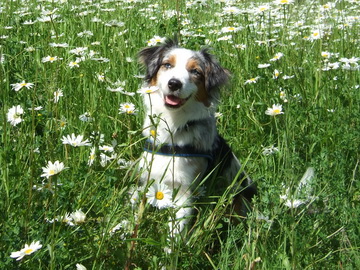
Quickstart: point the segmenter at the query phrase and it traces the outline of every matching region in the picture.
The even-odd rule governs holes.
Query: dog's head
[[[191,106],[190,104],[196,102],[206,107],[210,107],[210,105],[217,102],[220,87],[228,81],[229,73],[226,69],[222,68],[216,59],[205,49],[198,51],[194,51],[178,47],[174,41],[170,40],[161,46],[149,47],[142,50],[139,54],[140,62],[144,64],[147,70],[145,79],[150,86],[155,86],[159,88],[159,96],[166,108],[173,110],[187,106]]]

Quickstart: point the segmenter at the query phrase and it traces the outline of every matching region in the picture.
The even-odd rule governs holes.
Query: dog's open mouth
[[[165,97],[165,105],[172,108],[178,108],[185,104],[189,97],[184,99],[173,95],[168,95],[166,96]]]

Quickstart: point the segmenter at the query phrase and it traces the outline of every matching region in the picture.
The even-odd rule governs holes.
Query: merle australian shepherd
[[[193,192],[196,187],[196,183],[205,182],[209,179],[216,179],[215,188],[224,190],[235,181],[233,206],[239,215],[246,215],[248,204],[256,192],[256,188],[250,179],[242,170],[239,162],[225,141],[217,132],[215,114],[219,100],[219,89],[226,84],[229,78],[229,72],[220,66],[217,60],[205,49],[195,51],[179,47],[173,40],[168,40],[164,45],[146,48],[140,51],[139,56],[140,61],[146,68],[145,84],[149,87],[153,87],[154,91],[144,96],[146,111],[143,134],[147,139],[140,165],[142,173],[141,177],[142,185],[146,185],[149,179],[160,182],[174,191],[173,202],[177,210],[176,215],[176,221],[170,223],[171,230],[176,233],[181,232],[192,213]]]

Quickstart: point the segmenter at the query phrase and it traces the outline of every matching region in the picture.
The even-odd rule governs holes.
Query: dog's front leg
[[[186,224],[190,221],[190,217],[193,211],[192,204],[193,200],[192,199],[192,193],[190,189],[188,188],[180,187],[175,197],[174,202],[176,209],[175,215],[174,216],[170,218],[169,224],[170,232],[170,236],[174,236],[178,235],[182,233],[184,229]]]

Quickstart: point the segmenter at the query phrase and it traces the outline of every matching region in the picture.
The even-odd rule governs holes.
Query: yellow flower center
[[[154,130],[150,130],[150,133],[152,137],[155,137],[156,135],[156,131]]]
[[[27,248],[24,252],[26,255],[27,253],[27,255],[32,253],[33,251],[34,250],[30,248],[28,250]]]
[[[49,61],[54,61],[55,59],[55,57],[51,57],[50,56]]]
[[[55,170],[51,169],[50,171],[49,169],[49,175],[54,175],[55,174]]]
[[[273,112],[276,114],[280,114],[282,112],[278,109],[274,109]]]
[[[162,200],[164,197],[164,193],[160,191],[157,191],[155,195],[156,199],[158,200]]]
[[[27,85],[27,83],[21,83],[20,85],[23,87]]]

